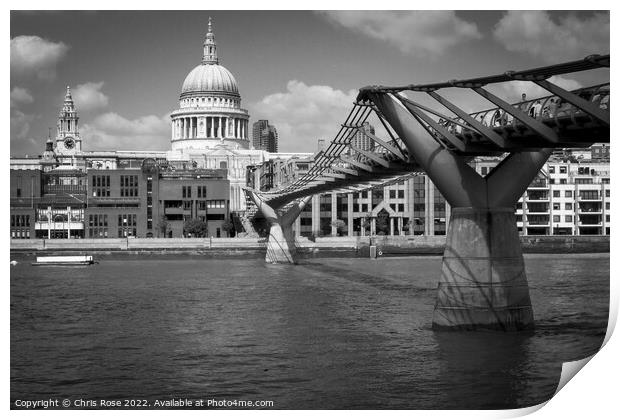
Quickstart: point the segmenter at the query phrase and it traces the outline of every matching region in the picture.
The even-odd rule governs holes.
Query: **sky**
[[[267,118],[278,130],[280,152],[313,152],[318,138],[331,140],[346,117],[359,88],[369,85],[398,85],[483,76],[584,58],[588,55],[609,53],[610,13],[590,11],[395,11],[215,11],[96,11],[74,12],[50,11],[11,11],[10,80],[10,147],[12,156],[42,154],[50,126],[53,137],[66,86],[70,84],[79,115],[84,150],[170,150],[170,113],[177,108],[181,86],[187,74],[200,63],[208,19],[212,17],[220,64],[230,70],[238,82],[243,107],[249,110],[251,122]],[[570,89],[609,81],[607,69],[558,77],[551,80]],[[516,101],[526,92],[529,98],[546,93],[522,81],[495,86],[491,90],[509,100]],[[455,88],[445,94],[470,112],[492,107],[481,98]]]

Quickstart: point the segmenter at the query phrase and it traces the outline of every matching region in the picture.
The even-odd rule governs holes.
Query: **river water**
[[[442,257],[428,256],[377,259],[325,258],[303,260],[299,265],[268,265],[256,258],[214,259],[197,256],[137,257],[103,256],[99,265],[87,267],[35,267],[23,260],[11,270],[11,399],[144,399],[149,400],[175,398],[230,400],[270,400],[276,409],[351,409],[514,408],[534,405],[551,398],[557,386],[562,362],[583,358],[599,350],[606,331],[609,300],[609,254],[584,254],[576,255],[527,255],[525,259],[537,329],[531,334],[433,332],[431,322]]]

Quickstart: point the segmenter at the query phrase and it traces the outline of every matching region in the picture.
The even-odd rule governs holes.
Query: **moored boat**
[[[83,256],[41,256],[36,258],[36,262],[33,262],[32,265],[63,265],[67,266],[82,265],[90,265],[95,263],[95,262],[92,256],[81,255]]]

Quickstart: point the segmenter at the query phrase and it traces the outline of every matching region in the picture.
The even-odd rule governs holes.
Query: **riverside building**
[[[355,193],[326,193],[313,196],[295,223],[294,228],[298,235],[310,237],[336,235],[364,236],[369,235],[445,235],[450,216],[450,207],[427,175],[417,175],[394,184]],[[600,145],[594,145],[585,151],[565,151],[558,157],[552,157],[546,164],[518,202],[515,209],[518,231],[522,235],[609,235],[611,226],[610,177],[609,151],[601,150]],[[308,170],[311,159],[301,160],[274,159],[248,168],[248,184],[265,191],[287,184]],[[486,158],[477,158],[472,164],[480,175],[486,175],[499,163],[500,159]]]

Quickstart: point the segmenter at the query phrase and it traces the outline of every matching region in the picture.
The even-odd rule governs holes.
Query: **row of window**
[[[11,229],[11,238],[29,239],[30,237],[30,230],[28,229]]]
[[[120,197],[138,197],[138,175],[121,175],[120,180]]]
[[[91,227],[107,227],[108,225],[108,215],[106,214],[91,214],[89,215],[89,219],[88,226]]]
[[[11,227],[30,227],[30,215],[11,215]]]
[[[197,191],[197,198],[206,198],[207,196],[207,187],[203,185],[202,186],[198,186],[196,187]],[[182,198],[191,198],[192,196],[192,186],[182,186]]]

